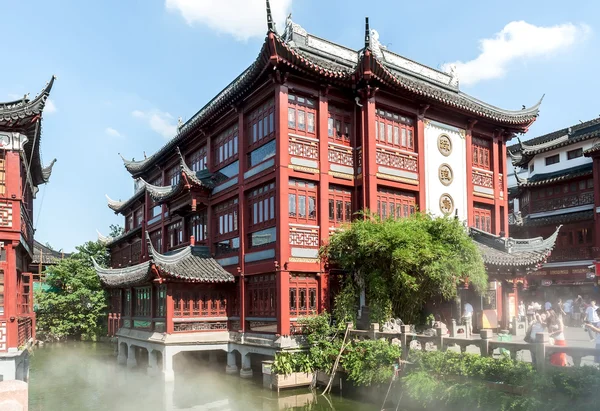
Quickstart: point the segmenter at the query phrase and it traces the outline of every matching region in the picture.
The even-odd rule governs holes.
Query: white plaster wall
[[[583,156],[571,160],[567,160],[567,152],[579,148],[583,148],[583,151],[593,146],[595,140],[590,140],[579,143],[570,145],[554,150],[538,154],[532,159],[528,165],[528,171],[530,165],[534,163],[534,171],[527,175],[531,177],[537,174],[542,174],[554,172],[590,163],[593,162],[591,158]],[[556,154],[560,154],[560,160],[558,163],[548,166],[545,165],[545,159]]]
[[[427,211],[438,216],[443,216],[439,206],[441,194],[448,193],[454,201],[454,209],[458,211],[458,216],[462,222],[467,220],[467,192],[466,185],[467,181],[466,168],[466,151],[465,130],[427,119],[424,133],[425,145],[424,149],[425,161],[426,207]],[[444,163],[449,165],[453,173],[453,182],[448,186],[443,185],[438,176],[438,168]],[[449,156],[445,156],[438,150],[438,137],[443,134],[447,135],[452,143],[452,151]],[[451,214],[454,216],[455,210]]]

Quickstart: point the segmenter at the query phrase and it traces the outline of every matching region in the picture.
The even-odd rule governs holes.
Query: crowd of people
[[[596,304],[596,300],[585,301],[579,294],[576,299],[570,299],[563,302],[560,298],[557,303],[545,302],[543,309],[540,303],[531,301],[526,307],[524,301],[520,302],[518,309],[519,321],[528,321],[529,325],[525,339],[528,342],[535,342],[537,333],[548,332],[552,345],[563,346],[567,345],[564,331],[566,326],[583,326],[587,331],[591,341],[596,341],[596,349],[600,349],[600,309]],[[558,366],[567,366],[567,357],[565,353],[553,353],[550,359],[552,364]],[[600,364],[600,356],[596,356],[595,362]]]

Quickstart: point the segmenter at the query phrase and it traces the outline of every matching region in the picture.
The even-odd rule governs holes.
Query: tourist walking
[[[586,324],[590,324],[594,327],[600,327],[600,318],[597,312],[598,308],[596,305],[596,300],[591,300],[590,305],[586,308],[585,317]],[[594,341],[595,337],[594,332],[588,327],[588,333],[590,337],[590,341]]]
[[[464,304],[463,319],[464,324],[466,328],[466,333],[465,333],[467,338],[471,338],[473,328],[472,327],[473,306],[469,303],[468,302]]]
[[[529,343],[536,343],[536,337],[538,333],[543,333],[546,329],[546,313],[541,314],[534,314],[533,320],[531,326],[529,327],[527,337],[525,341]],[[530,353],[531,353],[532,362],[534,365],[536,360],[535,355],[535,351],[531,349]]]
[[[529,323],[533,323],[535,319],[535,314],[534,302],[532,301],[530,301],[527,307],[526,314],[527,312],[527,319]]]
[[[571,315],[573,300],[571,299],[567,299],[563,305],[563,310],[565,314],[564,316],[564,320],[565,326],[570,326],[572,323],[572,313]]]
[[[554,340],[554,345],[559,346],[567,346],[565,337],[564,332],[564,324],[562,319],[553,309],[548,311],[547,325],[549,332],[549,336]],[[551,355],[550,359],[550,363],[553,365],[563,367],[567,366],[567,358],[566,353],[562,352],[556,352]]]
[[[589,333],[590,331],[595,333],[595,347],[598,353],[599,350],[600,352],[600,327],[592,325],[593,324],[584,324],[587,329]],[[597,353],[595,357],[595,363],[600,364],[600,354]],[[600,309],[597,309],[596,312],[597,315],[600,315]]]

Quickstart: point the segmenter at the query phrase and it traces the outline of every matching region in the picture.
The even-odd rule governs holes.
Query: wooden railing
[[[33,335],[33,323],[31,317],[21,317],[17,319],[18,323],[18,346],[21,347],[27,344],[29,340]]]
[[[472,183],[476,186],[478,186],[486,188],[493,189],[493,172],[489,171],[479,170],[472,169]]]
[[[565,247],[557,246],[552,252],[548,259],[549,262],[556,261],[565,261],[584,260],[588,260],[596,258],[599,254],[599,248],[590,246],[572,247]]]
[[[289,155],[291,156],[309,159],[314,160],[318,160],[319,156],[318,141],[314,141],[298,137],[290,137],[289,144]]]
[[[369,331],[356,330],[349,331],[350,336],[359,339],[382,339],[391,340],[396,339],[400,340],[403,360],[407,359],[411,350],[421,349],[421,351],[432,350],[446,351],[448,347],[456,345],[460,347],[461,352],[466,352],[467,347],[472,346],[478,348],[481,356],[492,356],[495,349],[503,349],[510,353],[511,358],[516,360],[518,351],[530,351],[535,367],[539,370],[545,369],[549,364],[549,357],[555,353],[565,353],[567,357],[571,357],[573,365],[577,367],[581,366],[582,358],[600,356],[600,349],[579,347],[573,347],[551,346],[548,333],[537,333],[535,343],[499,341],[494,341],[492,330],[481,330],[480,338],[474,338],[448,337],[444,335],[441,328],[436,329],[435,335],[428,336],[412,332],[413,327],[408,325],[400,326],[401,332],[379,332],[379,324],[371,324]]]
[[[529,212],[533,213],[537,212],[557,210],[572,207],[591,204],[594,204],[594,195],[593,191],[583,193],[575,194],[561,197],[545,199],[538,199],[530,203],[530,207]]]
[[[418,161],[416,153],[411,155],[388,149],[378,147],[376,154],[376,161],[378,165],[404,170],[416,173],[418,173]]]

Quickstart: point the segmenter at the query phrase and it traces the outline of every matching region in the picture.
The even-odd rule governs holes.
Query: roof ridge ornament
[[[274,22],[272,16],[269,0],[266,0],[266,4],[267,20],[268,31],[276,33],[275,23]]]
[[[365,48],[370,48],[371,46],[371,42],[370,33],[371,35],[369,24],[369,17],[365,17]]]

